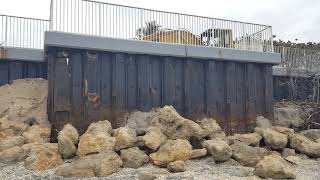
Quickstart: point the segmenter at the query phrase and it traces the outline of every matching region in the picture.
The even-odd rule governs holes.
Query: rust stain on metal
[[[7,50],[3,47],[1,47],[0,50],[0,59],[6,59],[8,56],[8,50]]]

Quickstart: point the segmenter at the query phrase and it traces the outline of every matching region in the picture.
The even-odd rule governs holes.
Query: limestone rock
[[[303,113],[299,107],[281,107],[279,108],[274,108],[274,119],[275,125],[287,127],[291,127],[291,126],[295,127],[299,127],[305,121],[301,118],[301,114],[303,114]]]
[[[300,134],[293,134],[289,136],[290,142],[290,147],[300,152],[312,157],[319,158],[320,156],[320,143],[317,143],[310,140],[304,136]]]
[[[320,129],[308,129],[310,130],[301,131],[300,134],[304,135],[304,136],[313,141],[317,142],[320,138]]]
[[[125,127],[127,127],[141,132],[146,130],[149,126],[149,124],[151,120],[154,116],[158,114],[158,112],[152,110],[148,112],[143,112],[139,111],[133,112],[131,113],[127,120],[127,123]]]
[[[203,134],[211,139],[219,138],[221,139],[225,139],[226,137],[225,133],[223,131],[219,125],[214,119],[210,118],[205,118],[198,122],[198,123],[203,130],[204,131]]]
[[[295,150],[293,149],[288,148],[284,148],[282,152],[282,156],[285,157],[291,156],[295,156]]]
[[[58,137],[58,150],[61,156],[65,159],[72,158],[75,154],[77,150],[76,146],[74,144],[71,139],[66,137],[67,136],[61,135],[59,136]]]
[[[26,153],[27,157],[25,160],[24,165],[27,169],[29,169],[37,171],[41,171],[54,168],[64,163],[58,151],[58,144],[46,143],[44,144],[26,144],[22,146],[22,150],[23,148]]]
[[[287,135],[280,133],[274,130],[268,128],[264,130],[262,135],[265,143],[270,147],[277,150],[282,149],[286,147],[288,143],[288,139]]]
[[[62,166],[58,168],[55,172],[55,174],[60,176],[67,177],[74,177],[83,178],[96,177],[94,176],[100,177],[107,176],[113,173],[117,172],[122,165],[123,164],[121,159],[120,158],[115,152],[111,151],[107,151],[96,154],[94,154],[82,157],[79,159],[71,163],[66,166]]]
[[[232,136],[229,136],[227,137],[229,144],[234,144],[235,141],[239,141],[245,143],[246,145],[253,146],[258,146],[262,138],[262,136],[260,134],[256,133],[250,133],[248,134],[236,134]]]
[[[213,159],[218,162],[222,162],[226,161],[230,159],[232,155],[232,150],[228,144],[224,141],[220,139],[215,139],[211,140],[207,140],[203,142],[203,147],[205,147],[207,149],[208,153],[212,155]]]
[[[257,127],[266,128],[268,128],[272,126],[270,121],[266,118],[265,118],[262,116],[258,116],[256,119],[256,121]]]
[[[123,167],[134,168],[136,169],[142,166],[147,163],[148,163],[149,159],[149,156],[142,151],[138,148],[136,147],[132,147],[134,148],[125,149],[121,150],[120,153],[121,154],[120,156],[123,162]]]
[[[117,129],[114,131],[113,137],[114,136],[116,141],[115,144],[115,150],[119,150],[127,148],[133,147],[133,146],[137,140],[136,132],[133,129],[124,127],[121,127]]]
[[[26,155],[24,151],[21,147],[17,146],[10,148],[0,152],[0,162],[7,162],[18,161],[22,161],[25,157]]]
[[[42,127],[38,125],[34,125],[30,127],[29,126],[28,130],[23,133],[22,136],[25,137],[26,141],[26,143],[44,143],[49,142],[50,138],[50,128],[44,127]]]
[[[167,137],[163,134],[159,128],[155,127],[149,127],[147,130],[147,132],[143,137],[144,144],[151,149],[155,151],[156,150],[167,141]]]
[[[11,120],[8,119],[8,116],[3,116],[5,117],[0,118],[0,131],[6,133],[6,134],[10,134],[12,136],[19,136],[28,129],[29,126],[26,124],[25,123]]]
[[[184,139],[178,139],[176,140],[168,140],[165,144],[161,146],[157,152],[150,154],[150,158],[155,165],[161,166],[165,166],[171,162],[177,161],[180,160],[185,161],[191,158],[192,151],[192,147],[188,141]]]
[[[14,137],[10,137],[0,140],[0,151],[4,151],[3,150],[11,148],[17,146],[22,146],[25,142],[25,138],[24,138],[21,136],[12,136]]]
[[[193,136],[198,137],[202,137],[203,135],[203,131],[201,127],[196,123],[179,115],[176,111],[172,106],[166,106],[162,108],[161,108],[156,116],[154,116],[150,123],[153,126],[160,128],[163,133],[169,138],[167,139],[189,139]]]
[[[207,155],[207,149],[205,148],[201,149],[196,149],[192,150],[191,157],[191,159],[199,158],[203,157]]]
[[[110,150],[114,150],[115,145],[116,141],[114,137],[110,137],[107,133],[103,133],[99,132],[101,133],[96,133],[92,134],[88,133],[83,134],[80,138],[78,146],[77,155],[82,156],[84,156],[90,154],[97,153]]]
[[[296,165],[300,165],[302,161],[302,159],[300,157],[296,156],[288,156],[284,158],[286,159],[285,160],[289,161],[291,163]]]
[[[167,166],[167,168],[169,172],[175,172],[173,173],[178,172],[184,172],[186,169],[186,165],[184,161],[176,161],[169,163]]]
[[[294,169],[280,156],[273,154],[266,156],[255,166],[254,174],[260,177],[264,178],[283,179],[294,179],[295,177]]]
[[[144,171],[140,172],[137,174],[137,176],[138,180],[152,180],[156,179],[156,175],[150,172]]]
[[[70,139],[72,143],[76,145],[77,143],[78,145],[79,138],[79,134],[76,128],[75,128],[70,124],[66,124],[63,128],[58,134],[58,140],[60,136],[64,136],[66,138]]]
[[[252,167],[256,165],[266,154],[267,156],[267,150],[263,148],[257,147],[252,147],[240,142],[238,142],[230,146],[232,150],[232,158],[239,162],[241,165],[246,166]]]
[[[108,133],[110,136],[113,132],[113,130],[111,124],[108,120],[103,120],[105,121],[100,121],[91,123],[89,127],[87,129],[85,133],[95,135],[93,134]]]
[[[277,126],[273,126],[272,128],[271,126],[271,129],[276,131],[280,133],[288,135],[288,136],[294,133],[294,130],[290,128]]]

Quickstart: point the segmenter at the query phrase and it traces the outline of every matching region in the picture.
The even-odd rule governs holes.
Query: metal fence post
[[[7,45],[8,36],[7,38],[8,35],[8,16],[5,16],[5,37],[4,46],[8,46]]]
[[[51,0],[50,5],[50,17],[49,30],[51,30],[52,32],[53,28],[53,6],[54,0]]]

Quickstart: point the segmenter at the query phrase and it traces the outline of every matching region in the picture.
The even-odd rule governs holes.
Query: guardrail
[[[273,52],[273,44],[272,30],[271,26],[242,22],[206,17],[147,9],[86,0],[51,0],[50,21],[51,19],[50,28],[52,30],[99,36],[140,40],[164,43],[187,44],[216,47],[248,50],[266,52]]]
[[[49,20],[38,19],[32,18],[21,17],[5,15],[0,15],[0,46],[9,46],[14,47],[29,48],[42,49],[44,42],[44,32],[49,29],[49,24],[50,24]]]
[[[275,46],[274,48],[274,52],[282,54],[281,55],[281,64],[277,67],[282,67],[290,69],[301,69],[311,71],[318,72],[320,68],[320,52],[319,50],[315,50],[296,48],[279,46]]]

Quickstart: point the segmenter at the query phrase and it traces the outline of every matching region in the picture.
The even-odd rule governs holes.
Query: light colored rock
[[[295,156],[295,150],[293,149],[288,148],[284,148],[282,152],[282,156],[285,157],[291,156]]]
[[[289,136],[290,142],[290,147],[300,152],[312,157],[319,158],[320,156],[320,143],[317,143],[310,140],[304,136],[300,134],[293,134]]]
[[[152,118],[158,114],[158,112],[154,111],[145,112],[137,111],[132,113],[131,113],[127,120],[127,123],[125,127],[127,127],[133,129],[137,131],[145,131],[149,126],[149,124]]]
[[[198,137],[202,137],[203,135],[203,131],[201,127],[196,123],[179,115],[176,111],[172,106],[164,106],[164,107],[158,110],[158,114],[152,118],[150,125],[160,128],[164,135],[165,134],[168,138],[169,139],[189,139],[193,136]]]
[[[245,143],[246,145],[253,146],[258,146],[262,138],[262,136],[260,134],[256,133],[250,133],[248,134],[236,134],[232,136],[229,136],[227,137],[229,144],[234,144],[235,141],[239,141]]]
[[[257,127],[254,128],[254,133],[256,133],[262,136],[263,132],[265,128]]]
[[[65,159],[72,158],[75,154],[77,150],[76,146],[74,144],[71,139],[66,137],[67,136],[61,135],[59,136],[58,137],[58,150],[63,159]]]
[[[215,161],[219,162],[223,162],[228,160],[231,158],[232,154],[232,150],[228,144],[224,141],[220,139],[214,139],[212,140],[207,140],[203,142],[203,148],[204,146],[207,150],[210,155],[211,153],[211,155]]]
[[[37,124],[46,127],[51,127],[47,117],[47,98],[48,90],[47,86],[48,84],[47,80],[41,79],[30,79],[22,79],[14,80],[13,83],[4,85],[0,87],[0,116],[8,115],[8,120],[18,122],[25,123],[29,125]]]
[[[205,118],[201,120],[198,123],[203,130],[204,131],[203,134],[211,139],[218,139],[216,138],[224,139],[227,137],[219,125],[214,119],[210,118]]]
[[[275,125],[287,127],[298,127],[304,122],[301,116],[303,113],[299,107],[282,107],[278,108],[274,108],[274,119]]]
[[[147,130],[147,132],[143,137],[144,144],[151,149],[155,151],[156,150],[167,141],[167,137],[163,134],[159,128],[155,127],[149,127]]]
[[[294,133],[294,130],[290,128],[277,126],[273,126],[272,128],[271,126],[271,129],[283,134],[286,134],[288,136]]]
[[[286,160],[293,164],[297,165],[301,165],[302,163],[302,159],[300,157],[296,156],[288,156],[284,158],[286,159],[284,160]]]
[[[94,154],[83,157],[65,166],[62,166],[58,168],[55,172],[55,174],[60,176],[67,177],[71,177],[86,178],[98,176],[96,177],[102,177],[107,176],[118,171],[122,165],[123,164],[121,159],[120,158],[115,152],[111,151],[106,151],[96,154]]]
[[[58,134],[58,140],[60,136],[64,136],[65,138],[69,138],[74,145],[78,144],[79,138],[79,134],[76,128],[75,128],[70,124],[66,124],[66,126],[65,124],[63,128]]]
[[[92,134],[88,133],[83,134],[80,138],[77,151],[77,155],[81,156],[85,156],[85,155],[97,153],[105,151],[114,150],[116,140],[114,137],[110,137],[107,133],[103,133],[99,132],[101,133],[96,133]]]
[[[30,126],[22,135],[26,140],[26,143],[44,143],[49,142],[50,138],[50,128],[44,127],[42,127],[38,125],[32,125],[34,126]]]
[[[14,137],[10,137],[0,140],[0,151],[4,151],[3,150],[11,148],[17,146],[22,146],[25,142],[25,138],[24,138],[21,136],[12,136]]]
[[[123,167],[131,168],[135,168],[136,169],[140,167],[149,162],[149,156],[142,151],[138,148],[136,147],[132,147],[134,148],[124,149],[120,151],[120,156],[123,162]]]
[[[9,121],[8,116],[3,116],[5,117],[0,118],[0,132],[4,132],[4,134],[7,134],[13,136],[19,136],[28,129],[29,126],[26,124],[25,123],[12,120],[10,120]]]
[[[200,158],[206,156],[207,154],[208,153],[206,148],[202,148],[204,149],[196,149],[192,150],[191,157],[191,159]]]
[[[272,126],[270,121],[266,118],[265,118],[262,116],[258,116],[256,119],[256,121],[257,127],[266,128],[268,128]]]
[[[27,169],[29,169],[37,171],[41,171],[54,168],[64,163],[58,151],[58,145],[56,144],[49,143],[45,143],[43,144],[26,144],[22,146],[22,150],[23,148],[26,153],[27,157],[25,160],[24,165]]]
[[[318,142],[316,141],[320,140],[320,129],[308,129],[310,130],[305,130],[300,132],[300,134],[304,135],[304,136],[313,141]]]
[[[94,135],[97,134],[106,133],[110,135],[114,132],[113,131],[111,124],[108,120],[103,120],[105,121],[100,121],[91,123],[89,127],[87,129],[85,133]]]
[[[273,154],[266,156],[255,166],[254,174],[260,177],[264,178],[283,179],[294,179],[295,177],[294,169],[280,156]]]
[[[266,154],[267,156],[267,150],[263,148],[257,147],[252,147],[240,142],[238,142],[230,146],[232,150],[232,158],[239,162],[241,165],[245,166],[254,167]]]
[[[288,143],[288,136],[284,134],[280,133],[277,131],[273,130],[269,128],[268,128],[264,130],[262,135],[265,143],[271,148],[273,149],[280,150],[286,147]]]
[[[186,171],[186,165],[184,161],[176,161],[169,163],[167,166],[167,168],[169,172],[175,172],[173,173],[178,172],[182,172]]]
[[[136,132],[133,129],[124,127],[120,127],[120,128],[114,130],[114,132],[113,136],[115,137],[116,141],[115,146],[115,150],[119,150],[127,148],[133,147],[133,146],[137,140]]]
[[[22,161],[25,157],[26,155],[24,151],[21,147],[17,146],[10,148],[0,152],[0,162],[7,162],[18,161]]]
[[[192,147],[188,141],[184,139],[178,139],[176,140],[168,140],[165,144],[160,147],[158,151],[149,155],[151,160],[155,165],[160,166],[165,166],[171,162],[172,162],[180,160],[185,161],[191,158],[192,151]]]
[[[156,179],[156,175],[152,173],[145,171],[141,171],[143,172],[139,172],[137,175],[138,180],[152,180]]]
[[[0,140],[2,140],[15,135],[13,133],[12,131],[6,132],[8,131],[4,132],[3,131],[1,132],[0,133]]]

